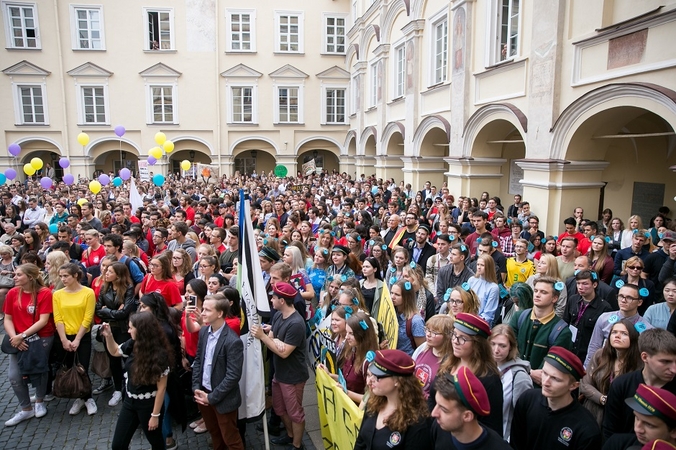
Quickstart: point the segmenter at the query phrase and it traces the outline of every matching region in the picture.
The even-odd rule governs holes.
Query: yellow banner
[[[324,370],[318,369],[316,373],[316,382],[319,416],[323,441],[326,450],[334,450],[353,449],[355,444],[363,416],[363,412]]]
[[[389,291],[385,283],[383,286],[378,313],[377,322],[383,325],[385,338],[388,342],[388,347],[391,349],[396,349],[397,345],[399,327],[395,308],[392,302]]]

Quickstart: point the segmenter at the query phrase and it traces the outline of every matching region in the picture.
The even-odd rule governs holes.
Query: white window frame
[[[81,51],[106,51],[105,40],[104,20],[103,9],[103,5],[87,5],[71,4],[70,7],[71,34],[72,46],[72,50]],[[90,19],[89,14],[91,11],[95,11],[99,13],[99,30],[100,36],[98,40],[100,41],[100,48],[91,48],[93,47],[84,48],[80,46],[79,27],[78,11],[87,11],[87,22],[88,26],[87,30],[90,35],[88,40],[91,44],[92,39],[91,36]]]
[[[333,13],[323,13],[323,42],[322,53],[330,55],[345,55],[348,47],[347,37],[349,14]],[[343,32],[342,36],[336,33],[332,35],[328,33],[329,26],[334,26],[334,29],[340,27],[335,23],[331,25],[328,23],[332,18],[334,21],[341,20],[343,21],[342,29],[343,27]],[[343,40],[343,44],[338,44],[337,41],[341,36]],[[343,50],[338,52],[337,48],[339,45],[343,45]],[[335,46],[336,50],[329,50],[329,45]]]
[[[304,124],[304,110],[303,106],[304,98],[304,86],[301,84],[281,84],[274,86],[274,105],[273,118],[274,124]],[[280,111],[281,106],[280,101],[280,89],[298,89],[298,98],[297,102],[298,108],[298,121],[282,121]]]
[[[144,38],[144,51],[160,52],[163,51],[175,51],[175,33],[174,12],[173,8],[149,7],[143,7]],[[158,49],[153,49],[150,40],[150,27],[149,14],[151,13],[157,13],[158,15],[162,13],[168,13],[169,19],[168,17],[170,29],[169,44],[170,48],[162,48],[161,36]]]
[[[378,68],[379,60],[370,64],[369,79],[370,80],[369,87],[369,107],[376,107],[378,102],[377,95],[378,90],[379,86],[378,81]]]
[[[431,19],[430,38],[430,68],[429,85],[432,86],[446,82],[448,80],[449,50],[449,24],[448,15],[445,11]],[[445,33],[445,38],[438,39],[438,29],[442,29]]]
[[[78,99],[77,97],[78,115],[78,125],[82,126],[103,125],[110,125],[110,122],[108,88],[107,84],[101,83],[78,83],[77,86]],[[93,122],[86,122],[85,90],[91,88],[103,88],[104,121],[100,122],[97,121]]]
[[[522,12],[523,2],[520,0],[492,0],[488,12],[488,22],[490,37],[487,42],[486,67],[514,60],[520,56],[521,47],[522,19]],[[507,45],[507,53],[505,57],[502,56],[502,51],[503,45]],[[514,47],[510,52],[509,47],[513,37],[514,41]],[[503,12],[506,4],[508,17],[504,17]],[[514,16],[514,8],[516,4],[518,11]],[[512,26],[516,24],[516,31]],[[503,29],[506,35],[503,38]]]
[[[226,44],[228,52],[247,53],[252,53],[256,52],[256,9],[226,9]],[[249,42],[250,48],[248,49],[237,49],[233,48],[233,41],[232,37],[234,33],[232,30],[233,23],[232,16],[236,14],[240,15],[244,14],[248,14],[250,18]],[[241,30],[236,33],[240,35],[240,44],[241,42]]]
[[[274,32],[275,36],[275,53],[287,53],[300,54],[304,53],[304,12],[300,11],[275,11],[275,28]],[[281,30],[283,17],[291,17],[296,15],[298,18],[298,50],[283,50],[282,45]]]
[[[258,92],[257,94],[258,87],[256,83],[228,83],[227,89],[228,123],[235,124],[258,124]],[[250,88],[252,93],[251,95],[252,101],[251,110],[252,121],[236,120],[234,108],[235,104],[234,99],[235,101],[234,89],[241,89],[243,88]]]
[[[395,45],[392,57],[392,98],[393,100],[401,98],[405,95],[406,71],[406,43],[402,41],[401,42],[395,43]]]
[[[2,1],[2,7],[4,18],[4,24],[6,39],[6,48],[11,49],[34,50],[41,50],[41,43],[37,3]],[[35,47],[21,46],[16,46],[12,34],[12,30],[10,14],[10,8],[17,7],[22,9],[21,16],[21,27],[25,44],[27,39],[26,34],[27,29],[25,26],[25,22],[23,12],[24,7],[32,9],[34,25],[33,29],[35,34]]]
[[[161,125],[172,124],[177,125],[179,124],[178,111],[178,87],[177,83],[155,82],[150,82],[146,84],[147,106],[146,105],[147,118],[147,124],[152,125]],[[172,112],[173,116],[171,121],[155,121],[154,114],[153,93],[153,89],[158,87],[167,88],[171,88],[172,100]]]
[[[348,103],[349,99],[347,86],[335,84],[336,85],[330,84],[322,87],[321,119],[320,123],[323,125],[344,125],[348,124]],[[343,121],[329,120],[328,108],[330,107],[328,97],[329,91],[343,91]],[[334,110],[333,117],[338,118],[337,110]],[[333,100],[337,100],[336,96]],[[337,106],[335,103],[334,108]]]
[[[46,83],[22,82],[13,83],[13,87],[15,112],[15,125],[33,126],[31,125],[40,126],[49,125],[49,121],[47,99]],[[41,92],[44,120],[43,122],[28,122],[24,121],[23,106],[21,91],[22,88],[40,88]]]

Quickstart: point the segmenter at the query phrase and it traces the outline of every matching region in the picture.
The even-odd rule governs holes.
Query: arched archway
[[[242,174],[251,174],[255,170],[257,174],[274,170],[276,163],[275,156],[276,152],[274,148],[268,140],[258,139],[239,140],[232,149],[232,154],[234,162],[233,171]]]
[[[297,162],[296,166],[298,171],[302,171],[302,165],[314,160],[316,168],[316,173],[321,173],[322,170],[326,170],[330,173],[335,170],[338,171],[340,168],[340,162],[338,157],[341,153],[341,145],[336,141],[323,137],[310,137],[300,142],[296,148]]]
[[[423,186],[425,181],[429,181],[439,189],[443,184],[446,167],[443,159],[448,156],[450,137],[450,124],[443,116],[433,115],[423,119],[414,134],[412,154],[406,151],[407,155],[403,158],[404,164],[404,181],[415,187]]]
[[[169,165],[169,170],[174,173],[181,173],[180,164],[183,160],[187,160],[194,164],[212,164],[213,161],[211,148],[205,142],[200,139],[189,137],[180,137],[171,139],[175,146],[173,152],[168,155]]]
[[[48,164],[55,169],[56,178],[61,179],[63,175],[63,169],[59,166],[58,162],[62,154],[61,150],[56,142],[38,138],[29,138],[16,141],[21,147],[21,152],[17,158],[11,158],[10,166],[15,163],[19,167],[15,167],[18,173],[23,173],[23,165],[30,162],[33,158],[40,158],[43,162],[43,168],[37,172],[38,176],[44,175]]]
[[[93,177],[95,174],[112,172],[116,174],[123,168],[128,168],[134,176],[138,176],[138,163],[140,155],[140,150],[134,142],[123,138],[102,138],[89,143],[85,150],[85,155],[90,158],[85,164],[87,177]]]
[[[401,179],[401,172],[403,165],[402,157],[404,156],[404,149],[405,127],[402,122],[389,122],[383,131],[380,154],[376,158],[376,177],[386,179],[390,178]]]

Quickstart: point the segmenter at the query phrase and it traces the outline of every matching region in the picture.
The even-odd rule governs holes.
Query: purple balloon
[[[122,168],[119,173],[120,177],[121,178],[126,181],[127,180],[131,177],[131,173],[129,169],[127,168]]]
[[[63,176],[63,180],[66,185],[72,185],[74,182],[74,176],[71,174],[66,174]]]
[[[59,163],[60,167],[65,169],[66,168],[70,166],[70,163],[68,159],[64,157],[62,157],[61,159],[60,157]]]
[[[14,169],[10,168],[9,168],[4,172],[6,177],[10,180],[14,180],[16,178],[17,174],[17,173]]]
[[[15,156],[15,157],[19,155],[21,151],[21,147],[17,144],[15,143],[11,143],[8,148],[8,152],[13,156]]]
[[[151,155],[147,157],[147,160],[148,164],[153,165],[155,165],[157,163],[157,159]]]
[[[40,183],[43,189],[49,189],[51,188],[53,183],[51,178],[47,177],[42,177],[40,181]]]
[[[104,186],[109,184],[110,183],[110,179],[108,175],[106,174],[101,174],[98,179],[99,182]]]
[[[121,137],[125,134],[126,130],[124,126],[120,125],[117,125],[114,130],[115,134],[119,137]]]

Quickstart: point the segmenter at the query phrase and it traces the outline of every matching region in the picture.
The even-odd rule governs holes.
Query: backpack
[[[406,320],[406,334],[409,339],[413,349],[415,350],[418,347],[414,339],[414,337],[412,333],[412,318],[410,318]]]
[[[141,260],[137,257],[129,257],[128,255],[124,262],[126,265],[131,275],[131,269],[130,265],[133,260],[135,264],[139,269],[145,278],[145,276],[148,272],[147,269]]]
[[[561,333],[568,325],[564,321],[557,317],[559,320],[557,324],[553,327],[548,337],[548,344],[550,348],[555,345],[555,343]],[[520,328],[526,320],[526,318],[530,316],[532,308],[524,310],[518,318],[517,323],[518,326],[515,332],[517,336]]]

